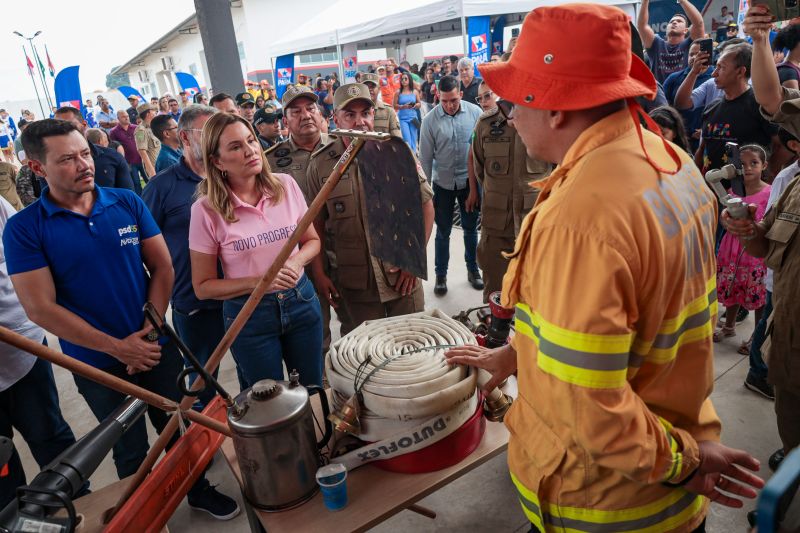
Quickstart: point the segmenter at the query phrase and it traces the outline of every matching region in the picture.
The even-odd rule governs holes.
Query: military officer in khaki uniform
[[[421,281],[409,273],[398,269],[371,255],[361,179],[359,175],[358,162],[354,161],[332,192],[316,221],[315,226],[331,259],[327,272],[323,268],[321,260],[314,263],[314,281],[333,306],[343,307],[341,335],[346,334],[364,321],[422,311],[425,307]],[[334,94],[334,119],[338,128],[374,131],[374,103],[366,86],[359,83],[341,85]],[[312,155],[307,172],[310,197],[316,195],[351,141],[344,137],[331,141]],[[432,199],[433,193],[423,173],[418,169],[418,178],[421,191],[426,243],[430,236],[434,218]]]
[[[15,179],[16,171],[15,167],[11,164],[7,162],[0,162],[0,195],[12,205],[16,211],[23,210],[24,206],[17,192]]]
[[[483,188],[483,196],[481,206],[481,233],[477,251],[477,260],[484,277],[484,303],[492,292],[501,290],[503,277],[507,269],[508,261],[501,253],[511,253],[523,219],[532,208],[538,193],[529,184],[550,174],[551,164],[532,159],[527,155],[525,147],[514,128],[496,106],[480,116],[474,132],[472,146],[472,163],[476,178]]]
[[[378,75],[373,73],[364,73],[362,76],[362,83],[368,87],[371,98],[375,106],[374,113],[374,131],[385,133],[389,133],[394,136],[402,137],[398,118],[396,113],[390,103],[386,103],[379,101],[380,91],[380,79]]]
[[[317,105],[318,97],[309,86],[289,85],[282,98],[282,103],[285,123],[289,133],[288,139],[276,144],[265,151],[272,172],[290,174],[298,184],[306,197],[308,204],[312,201],[314,197],[309,197],[306,174],[309,161],[312,153],[330,141],[327,134],[321,132],[318,123],[319,109]]]

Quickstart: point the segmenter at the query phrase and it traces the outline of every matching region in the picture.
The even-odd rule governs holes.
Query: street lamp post
[[[28,37],[17,31],[13,31],[14,34],[28,41],[33,53],[33,55],[39,66],[38,70],[41,83],[42,84],[46,100],[48,104],[48,108],[51,109],[53,105],[45,79],[41,67],[42,63],[34,46],[33,41],[36,37],[42,33],[41,31],[37,31],[32,37]],[[48,117],[43,113],[43,118]]]

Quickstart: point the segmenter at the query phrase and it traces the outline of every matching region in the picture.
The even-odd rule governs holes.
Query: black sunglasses
[[[498,99],[496,102],[498,108],[500,112],[506,120],[511,120],[515,104],[507,100],[503,99]]]

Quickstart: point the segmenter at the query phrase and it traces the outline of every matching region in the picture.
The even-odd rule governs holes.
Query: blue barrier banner
[[[492,31],[492,47],[491,54],[501,55],[504,51],[503,40],[504,31],[506,24],[506,15],[500,15],[495,22]]]
[[[200,86],[196,79],[192,74],[181,72],[175,72],[176,79],[181,87],[187,94],[190,98],[190,99],[200,92]]]
[[[69,106],[79,110],[84,114],[83,100],[80,87],[79,76],[79,66],[73,66],[62,69],[57,75],[54,84],[55,97],[57,107]]]
[[[120,86],[116,88],[123,94],[123,95],[127,100],[131,96],[135,96],[139,98],[140,103],[146,102],[145,98],[141,94],[138,90],[130,86]]]
[[[287,54],[276,58],[276,98],[281,99],[288,85],[293,84],[294,74],[294,54]]]
[[[473,60],[475,67],[475,75],[479,77],[478,65],[485,62],[489,62],[490,58],[490,16],[478,16],[474,17],[469,17],[467,21],[468,39],[468,57]]]

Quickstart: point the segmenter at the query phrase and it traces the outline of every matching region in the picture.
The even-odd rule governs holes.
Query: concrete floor
[[[468,530],[506,532],[527,531],[529,526],[519,506],[515,491],[510,481],[506,464],[506,455],[502,454],[454,482],[419,502],[439,513],[434,521],[409,511],[399,513],[373,530],[382,533],[401,531],[427,532]],[[739,343],[750,335],[753,325],[752,314],[738,329],[738,337],[727,339],[715,348],[715,387],[712,398],[723,423],[723,442],[731,446],[746,449],[757,457],[763,465],[762,474],[766,479],[770,474],[766,460],[780,445],[775,423],[772,403],[742,387],[748,368],[747,358],[736,353]],[[450,315],[481,304],[481,292],[471,288],[466,279],[461,232],[455,229],[451,239],[451,259],[448,294],[440,298],[433,294],[433,276],[424,284],[426,308],[438,308]],[[54,368],[63,413],[78,438],[89,431],[96,423],[68,373],[60,368]],[[170,531],[200,533],[224,531],[228,533],[245,532],[249,530],[244,513],[223,525],[206,514],[190,510],[184,501],[178,508],[169,523]],[[739,511],[712,505],[708,521],[708,531],[732,533],[746,530],[745,512],[754,507],[754,503],[748,503]],[[208,478],[221,491],[241,501],[240,491],[220,454],[208,473]],[[116,473],[109,455],[92,478],[92,489],[96,490],[116,480]],[[232,357],[225,357],[221,367],[220,382],[232,393],[239,390]],[[17,435],[15,439],[30,479],[38,470],[24,442]],[[433,238],[428,249],[429,272],[433,272]],[[54,338],[50,338],[50,346],[59,346]],[[302,531],[302,524],[297,524],[297,530]]]

